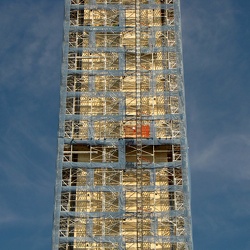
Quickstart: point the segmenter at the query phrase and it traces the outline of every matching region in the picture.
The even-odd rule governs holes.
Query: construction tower
[[[59,121],[57,171],[56,183],[53,240],[53,250],[81,250],[86,249],[99,250],[193,250],[190,205],[190,194],[186,131],[186,124],[183,77],[180,15],[180,0],[65,0],[65,12],[60,114]]]

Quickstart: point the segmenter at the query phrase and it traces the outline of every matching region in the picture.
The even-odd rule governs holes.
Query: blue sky
[[[183,42],[186,97],[186,104],[188,123],[189,154],[192,177],[192,205],[194,244],[196,250],[250,250],[249,232],[250,228],[250,113],[249,109],[250,75],[250,56],[249,1],[215,0],[206,1],[198,0],[182,1]],[[9,1],[0,0],[0,105],[1,109],[0,128],[0,170],[0,232],[2,249],[35,250],[51,249],[51,238],[57,138],[61,57],[62,27],[64,0],[58,0],[15,0]]]

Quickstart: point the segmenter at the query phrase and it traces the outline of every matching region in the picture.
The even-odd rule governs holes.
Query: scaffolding
[[[55,204],[53,238],[53,250],[81,250],[86,249],[101,250],[192,250],[189,173],[188,164],[182,58],[180,16],[180,0],[65,0],[65,13],[61,94],[61,103],[59,119],[57,171],[55,198]]]

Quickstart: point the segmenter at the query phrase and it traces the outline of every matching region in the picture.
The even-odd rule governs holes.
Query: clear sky
[[[182,0],[182,20],[186,100],[188,124],[189,155],[192,178],[192,206],[194,245],[195,250],[250,250],[250,130],[250,101],[249,97],[250,89],[250,14],[250,2],[246,0],[235,1],[231,0],[192,0],[186,1]],[[57,141],[57,134],[59,103],[59,93],[64,0],[0,0],[0,143],[0,187],[0,227],[1,249],[12,250],[51,250],[51,239]]]

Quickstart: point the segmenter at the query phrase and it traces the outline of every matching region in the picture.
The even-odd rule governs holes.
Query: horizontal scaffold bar
[[[120,91],[115,92],[109,91],[94,91],[90,92],[69,92],[67,93],[67,97],[78,97],[82,96],[93,97],[110,97],[121,98],[125,98],[125,93]]]
[[[136,163],[131,162],[125,163],[119,163],[111,162],[113,163],[101,162],[103,163],[97,162],[63,162],[62,165],[63,168],[76,168],[91,169],[102,168],[119,169],[123,170],[128,169],[135,169],[136,167]],[[147,169],[168,168],[182,168],[182,162],[180,161],[176,161],[174,162],[170,162],[156,163],[152,163],[142,164],[142,168]]]
[[[62,165],[63,168],[76,168],[91,169],[102,168],[119,169],[123,170],[128,169],[135,169],[136,167],[136,163],[128,162],[130,163],[105,163],[93,162],[89,163],[83,162],[63,162]],[[176,161],[174,162],[154,163],[152,163],[142,164],[142,168],[148,169],[167,168],[165,167],[176,168],[183,168],[182,162],[180,161]]]
[[[104,10],[133,10],[135,9],[135,5],[131,3],[132,4],[86,4],[82,5],[72,4],[70,9],[73,10],[99,10],[97,9]],[[169,9],[173,9],[173,4],[140,4],[140,8],[141,10],[154,9],[159,9],[164,10]]]
[[[95,139],[89,140],[85,140],[70,138],[65,138],[64,140],[65,144],[73,144],[88,145],[92,146],[101,145],[109,146],[126,145],[136,145],[136,139],[127,139],[123,138],[113,139],[107,139],[93,140]],[[157,138],[149,138],[147,139],[142,139],[142,145],[166,145],[181,144],[181,140],[179,139],[167,139],[161,138],[163,139]]]
[[[89,26],[70,26],[69,30],[70,32],[72,31],[76,32],[80,31],[93,32],[112,32],[114,33],[119,32],[132,31],[136,29],[132,26],[95,26],[97,27]],[[173,31],[175,30],[175,26],[163,25],[161,26],[154,26],[150,27],[146,26],[141,26],[140,30],[143,32],[145,31],[146,32],[150,31],[154,32],[159,31],[163,32],[166,31]]]
[[[92,97],[106,97],[123,98],[128,97],[128,96],[132,98],[133,96],[136,97],[136,93],[134,92],[125,92],[119,91],[115,92],[107,91],[96,91],[82,92],[78,91],[76,92],[67,92],[67,97],[79,97],[83,96]],[[179,96],[181,92],[179,91],[167,91],[157,92],[143,91],[145,92],[141,92],[141,97],[157,97],[168,96],[166,97],[173,96]]]
[[[96,47],[98,48],[83,47],[73,48],[73,47],[69,49],[69,52],[88,52],[92,53],[97,52],[110,53],[114,52],[119,53],[125,53],[127,52],[132,53],[134,52],[135,54],[135,49],[132,50],[131,48],[125,46],[125,45],[122,47]],[[160,52],[176,52],[176,48],[174,46],[172,47],[157,47],[149,48],[151,47],[145,48],[141,48],[141,53],[144,54],[150,54]],[[91,57],[90,58],[91,60]]]
[[[101,75],[106,76],[104,75],[122,76],[131,75],[136,75],[136,72],[133,70],[129,71],[127,70],[72,70],[68,69],[68,74],[72,74],[91,75]],[[178,68],[173,69],[155,70],[142,70],[140,71],[143,76],[143,74],[147,75],[150,73],[155,73],[155,75],[170,74],[178,74],[179,71]]]
[[[129,237],[123,236],[125,237],[119,236],[94,236],[92,237],[60,237],[60,243],[69,242],[99,242],[106,243],[104,242],[110,243],[110,242],[114,243],[116,242],[120,242],[124,240],[127,238],[126,242],[138,242],[138,237],[134,236],[135,237]],[[182,236],[143,236],[143,242],[150,242],[155,243],[157,242],[162,243],[166,242],[169,243],[182,242],[186,242],[186,237]]]
[[[60,212],[61,217],[68,218],[98,218],[102,217],[120,219],[134,218],[137,214],[137,212],[125,212],[121,210],[122,211],[116,212],[65,212],[67,211]],[[144,218],[162,218],[173,217],[177,217],[185,215],[185,211],[183,210],[170,210],[166,212],[158,212],[154,211],[153,213],[151,212],[143,212],[144,214]]]
[[[136,120],[132,115],[131,117],[122,115],[98,115],[94,116],[80,115],[71,115],[67,114],[66,116],[65,114],[65,120],[76,120],[95,121],[102,121],[106,120],[115,121],[124,121],[122,120],[131,121],[136,121]],[[142,116],[141,119],[142,121],[165,120],[183,120],[183,114],[168,114],[164,115],[146,116]]]
[[[79,192],[83,191],[94,192],[118,192],[127,191],[136,192],[139,190],[135,183],[135,185],[134,186],[130,185],[128,186],[122,185],[124,186],[64,186],[60,189],[62,189],[62,193],[65,192]],[[167,191],[174,191],[172,192],[179,191],[183,191],[183,186],[177,185],[170,185],[160,186],[153,185],[149,186],[142,186],[140,187],[140,191],[146,192]]]

